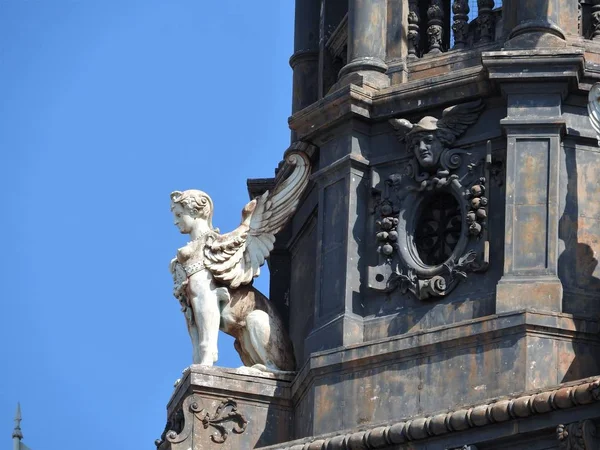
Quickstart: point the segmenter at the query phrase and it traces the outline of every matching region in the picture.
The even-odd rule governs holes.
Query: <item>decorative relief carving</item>
[[[160,439],[155,440],[155,444],[157,448],[160,448],[165,441],[167,436],[170,432],[172,436],[179,435],[183,431],[184,427],[184,414],[183,409],[177,409],[167,421],[164,429],[161,435]]]
[[[185,399],[181,408],[172,413],[172,414],[168,419],[164,430],[160,439],[156,440],[155,443],[157,449],[171,448],[173,450],[177,450],[182,447],[191,436],[193,427],[193,417],[191,413],[190,406],[194,399],[193,395]]]
[[[591,8],[592,28],[591,38],[594,40],[600,39],[600,1],[594,1]]]
[[[419,299],[446,295],[461,281],[467,278],[468,273],[486,270],[488,262],[487,221],[488,200],[486,190],[491,160],[491,144],[488,143],[487,152],[450,148],[456,140],[472,124],[476,122],[483,107],[479,100],[445,109],[441,119],[428,116],[414,124],[404,119],[394,119],[390,121],[400,139],[414,156],[403,163],[404,171],[390,174],[375,192],[379,197],[375,206],[378,248],[384,263],[392,268],[382,272],[390,273],[385,283],[387,292],[397,289],[404,293],[410,291]],[[379,275],[379,282],[385,281],[383,275]]]
[[[564,450],[597,450],[600,446],[600,439],[598,438],[596,426],[590,419],[565,425],[559,424],[556,431],[559,442],[560,440],[559,449]]]
[[[597,141],[600,147],[600,83],[595,83],[591,88],[588,94],[588,102],[587,107],[590,123],[596,134]]]
[[[154,441],[157,449],[167,448],[168,444],[172,450],[189,449],[192,432],[195,426],[201,425],[203,429],[214,428],[214,432],[210,435],[210,439],[217,444],[224,443],[231,432],[238,434],[243,433],[246,429],[248,421],[237,409],[237,402],[231,398],[221,401],[212,415],[203,406],[205,400],[195,395],[191,395],[184,400],[182,407],[172,414],[168,421],[160,439]]]
[[[191,404],[191,409],[202,424],[205,429],[212,427],[217,430],[211,436],[211,440],[216,443],[223,443],[227,440],[229,433],[228,428],[224,424],[231,423],[231,431],[239,435],[245,431],[248,421],[244,417],[237,409],[237,404],[233,399],[229,398],[223,401],[212,415],[202,408],[195,402]]]

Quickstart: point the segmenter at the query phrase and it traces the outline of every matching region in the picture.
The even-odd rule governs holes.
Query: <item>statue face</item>
[[[174,217],[174,223],[182,234],[188,234],[192,231],[195,220],[186,209],[179,203],[174,203],[172,209]]]
[[[437,166],[440,155],[443,149],[443,145],[437,137],[435,131],[416,134],[412,139],[412,150],[421,166],[425,168],[432,168]]]

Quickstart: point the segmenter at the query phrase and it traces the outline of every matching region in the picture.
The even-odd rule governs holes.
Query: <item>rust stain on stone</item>
[[[519,170],[521,176],[521,180],[523,184],[522,189],[523,190],[521,194],[525,196],[525,204],[536,204],[539,197],[539,191],[541,187],[538,185],[539,179],[531,174],[541,173],[544,168],[544,163],[531,154],[527,154],[523,160],[523,165]]]

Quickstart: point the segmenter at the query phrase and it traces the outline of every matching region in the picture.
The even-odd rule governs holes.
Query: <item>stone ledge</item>
[[[291,382],[296,374],[292,373],[288,374],[284,373],[279,374],[267,373],[243,367],[236,369],[192,365],[184,370],[182,379],[177,385],[167,407],[168,415],[178,408],[185,397],[192,393],[208,393],[225,397],[232,396],[238,398],[250,398],[255,402],[272,403],[270,402],[289,404]]]
[[[570,409],[582,405],[589,405],[600,401],[600,378],[594,377],[544,390],[538,390],[516,396],[496,398],[481,404],[444,413],[414,418],[389,425],[354,431],[350,430],[341,434],[299,440],[262,448],[264,450],[344,450],[361,449],[368,450],[383,449],[393,445],[397,445],[444,435],[451,433],[527,418],[533,416],[552,413],[553,411]]]
[[[468,347],[476,343],[504,338],[511,334],[528,332],[560,337],[588,336],[597,339],[600,328],[599,322],[586,318],[579,318],[570,314],[536,311],[526,309],[488,316],[463,322],[435,327],[425,330],[420,330],[400,335],[329,350],[313,353],[298,373],[291,386],[292,399],[296,402],[319,375],[333,371],[339,371],[349,368],[355,371],[359,368],[392,361],[397,362],[404,359],[421,357],[438,352],[440,344],[447,348]]]

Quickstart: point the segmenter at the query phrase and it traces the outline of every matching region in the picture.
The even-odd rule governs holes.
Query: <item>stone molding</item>
[[[272,373],[262,372],[248,368],[229,369],[227,368],[192,365],[183,371],[183,378],[178,382],[167,407],[167,412],[170,417],[180,406],[186,397],[192,394],[212,394],[216,391],[223,397],[234,397],[238,400],[258,402],[266,404],[274,404],[289,408],[290,384],[294,377],[294,373]]]
[[[585,46],[577,41],[565,49],[525,51],[496,51],[495,45],[486,45],[468,52],[450,52],[412,62],[408,66],[409,74],[424,70],[423,77],[382,89],[370,89],[367,84],[362,88],[351,83],[333,91],[318,101],[297,112],[288,119],[290,128],[301,138],[312,138],[350,115],[377,120],[401,114],[405,115],[420,110],[437,107],[489,95],[495,90],[494,81],[510,79],[521,82],[526,73],[527,80],[547,80],[551,78],[569,81],[570,88],[585,88],[581,80],[587,76],[598,77],[586,64],[586,58],[600,60],[598,45],[587,42]],[[423,88],[427,88],[429,95],[423,98]]]
[[[316,134],[334,126],[344,119],[353,116],[374,119],[400,114],[404,114],[417,109],[421,110],[451,102],[459,102],[485,95],[491,90],[485,79],[484,71],[481,66],[477,66],[422,80],[416,80],[382,89],[374,92],[366,87],[360,87],[354,84],[348,84],[332,92],[322,99],[296,113],[288,119],[290,128],[297,133],[299,139],[311,139]],[[442,101],[436,101],[436,104],[422,97],[422,90],[425,86],[432,92],[444,94]]]
[[[362,449],[367,450],[384,449],[391,445],[397,445],[466,430],[549,413],[556,410],[563,410],[600,401],[600,378],[584,379],[567,386],[557,387],[535,393],[500,399],[471,407],[440,414],[410,419],[392,424],[320,439],[315,439],[309,442],[290,442],[264,448],[271,450],[345,450]]]

